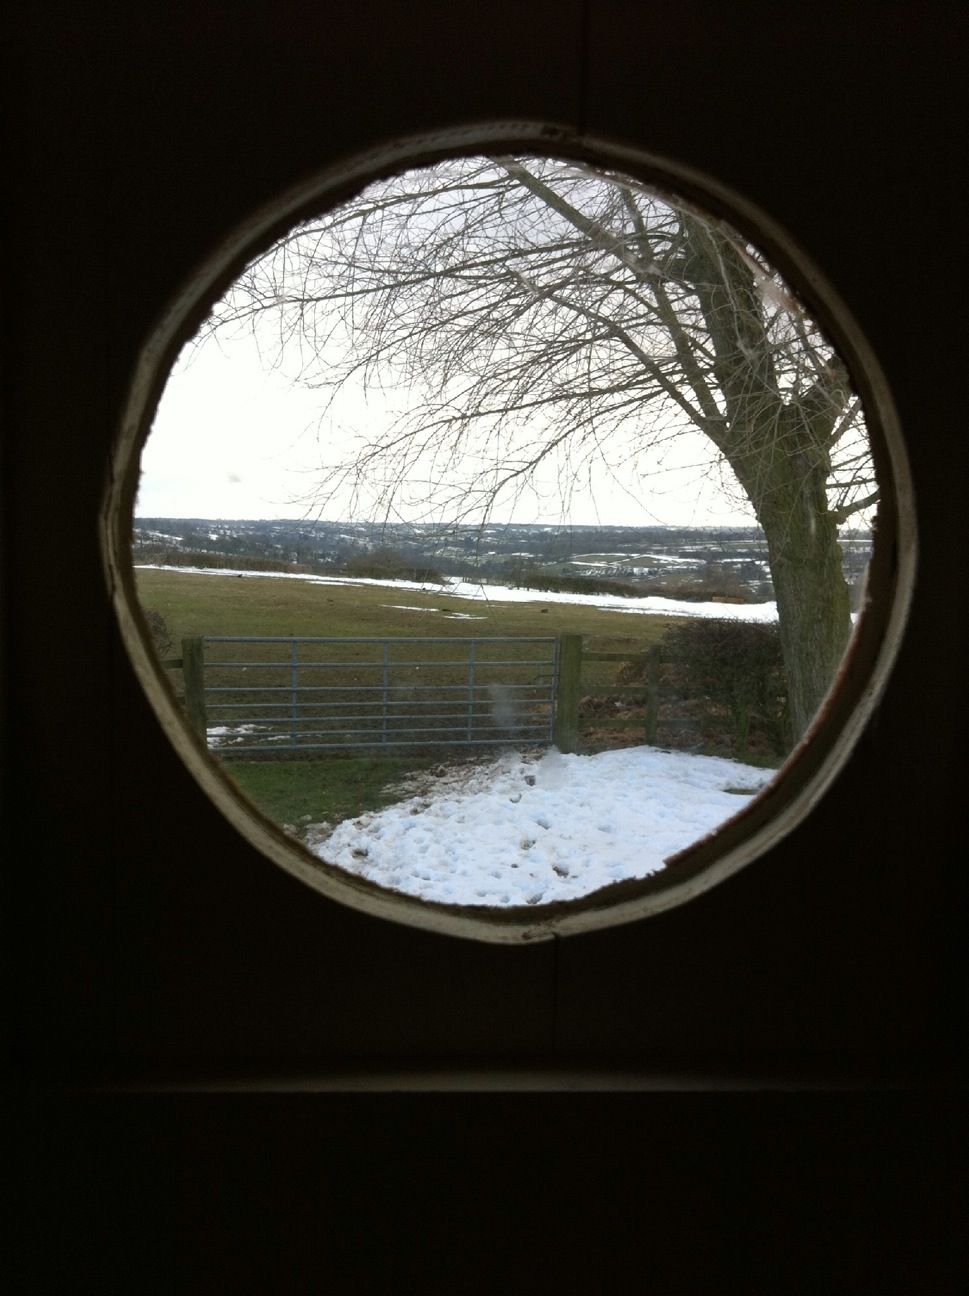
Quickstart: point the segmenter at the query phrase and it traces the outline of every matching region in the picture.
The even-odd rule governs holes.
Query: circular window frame
[[[836,291],[789,234],[750,201],[703,173],[631,146],[560,126],[527,121],[467,126],[401,138],[328,167],[249,215],[184,282],[141,350],[129,388],[114,449],[101,518],[103,560],[122,636],[137,676],[162,727],[188,769],[216,807],[254,848],[318,893],[366,913],[417,928],[485,942],[517,945],[629,923],[679,906],[714,887],[771,850],[811,813],[849,758],[877,704],[901,644],[914,586],[917,546],[914,494],[900,427],[886,379],[868,343]],[[259,812],[237,789],[189,726],[154,652],[136,594],[130,534],[142,454],[159,399],[180,350],[247,262],[302,220],[339,205],[375,180],[450,157],[515,150],[620,169],[658,189],[672,192],[729,221],[761,248],[807,304],[846,363],[864,406],[880,495],[867,588],[868,598],[837,678],[808,731],[765,790],[713,832],[667,860],[665,869],[647,878],[624,881],[576,899],[539,906],[499,908],[437,903],[391,891],[318,859]]]

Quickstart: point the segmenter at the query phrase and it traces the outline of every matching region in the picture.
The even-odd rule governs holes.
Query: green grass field
[[[472,636],[552,636],[564,633],[582,633],[587,650],[641,652],[659,639],[675,618],[623,614],[563,603],[489,603],[449,597],[446,593],[397,590],[388,586],[323,585],[273,577],[206,575],[155,570],[135,571],[140,602],[163,616],[177,657],[182,638],[204,635],[296,636],[352,637],[431,636],[454,639]],[[440,750],[436,755],[393,756],[333,754],[322,759],[226,761],[226,770],[267,817],[286,825],[341,819],[387,803],[387,785],[443,756]],[[618,717],[586,726],[595,747],[640,740],[636,716],[625,723]],[[618,663],[587,663],[583,676],[583,692],[600,692],[614,685]]]
[[[395,798],[390,789],[403,777],[434,764],[432,757],[405,757],[335,756],[324,760],[278,761],[274,762],[242,761],[226,764],[225,771],[266,817],[297,833],[306,825],[324,822],[334,823],[386,805]]]
[[[198,635],[361,636],[542,636],[576,632],[586,637],[586,647],[599,651],[641,651],[659,639],[676,618],[618,613],[579,605],[556,603],[489,603],[384,586],[319,585],[292,579],[206,575],[155,570],[136,570],[139,597],[143,607],[156,609],[165,619],[176,648],[181,638]],[[599,664],[599,676],[612,679],[615,665]],[[403,604],[421,611],[404,611],[393,604]],[[482,619],[449,619],[458,614]],[[600,682],[593,672],[590,683]]]

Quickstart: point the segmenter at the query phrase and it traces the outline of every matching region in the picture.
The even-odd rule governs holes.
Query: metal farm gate
[[[195,728],[220,755],[295,754],[352,749],[483,747],[513,743],[541,744],[553,742],[562,650],[557,638],[344,638],[208,636],[184,641],[182,664],[187,712]]]

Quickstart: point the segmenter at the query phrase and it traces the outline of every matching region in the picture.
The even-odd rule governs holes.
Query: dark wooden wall
[[[339,1265],[359,1266],[350,1290],[536,1289],[714,1291],[735,1271],[744,1291],[796,1291],[823,1256],[832,1288],[955,1291],[954,1058],[962,1020],[963,727],[965,690],[965,415],[964,5],[953,3],[727,4],[656,0],[299,3],[20,4],[7,38],[4,483],[8,973],[20,1156],[24,1291],[50,1269],[58,1291],[324,1291]],[[161,733],[123,651],[101,569],[97,524],[111,442],[136,352],[171,293],[217,241],[260,203],[336,158],[397,135],[459,123],[523,118],[573,123],[702,168],[760,204],[793,233],[846,299],[888,374],[906,434],[917,496],[922,556],[911,623],[884,701],[842,777],[807,822],[768,856],[690,906],[620,929],[525,949],[478,945],[369,919],[312,894],[249,848],[208,803]],[[397,1265],[395,1280],[374,1276],[381,1244]],[[435,1086],[495,1088],[501,1072],[505,1093],[433,1093]],[[440,1255],[438,1277],[417,1277],[423,1254]],[[510,1241],[527,1251],[517,1270],[503,1260]],[[413,1093],[361,1093],[380,1080]],[[507,1093],[510,1072],[539,1092]]]

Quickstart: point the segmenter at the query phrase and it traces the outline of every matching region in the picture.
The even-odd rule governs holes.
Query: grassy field
[[[236,762],[226,765],[226,771],[253,803],[270,819],[298,834],[304,826],[323,822],[336,823],[366,811],[380,808],[396,798],[391,790],[398,780],[435,763],[432,757],[406,757],[336,756],[323,760],[261,762],[257,761]]]
[[[675,618],[625,614],[563,603],[488,603],[393,587],[324,585],[272,577],[207,575],[157,570],[137,570],[136,575],[141,605],[162,614],[172,641],[172,656],[179,655],[181,638],[204,635],[301,636],[435,636],[452,639],[474,636],[552,636],[564,633],[582,633],[587,650],[641,652],[659,639]],[[440,750],[435,756],[336,755],[301,761],[227,761],[227,770],[265,815],[287,825],[345,818],[385,803],[387,785],[441,757]],[[632,707],[622,713],[588,715],[583,722],[582,734],[590,750],[642,740],[642,715]],[[601,694],[615,683],[618,663],[587,663],[583,676],[582,693]]]
[[[141,605],[157,610],[165,619],[176,648],[181,638],[198,635],[363,636],[542,636],[576,632],[586,637],[586,647],[600,651],[641,651],[659,639],[675,618],[620,613],[564,603],[492,603],[456,598],[444,594],[381,586],[320,585],[280,577],[204,575],[147,569],[135,571]],[[599,664],[598,676],[611,679],[616,667]],[[601,682],[593,672],[589,683]]]

